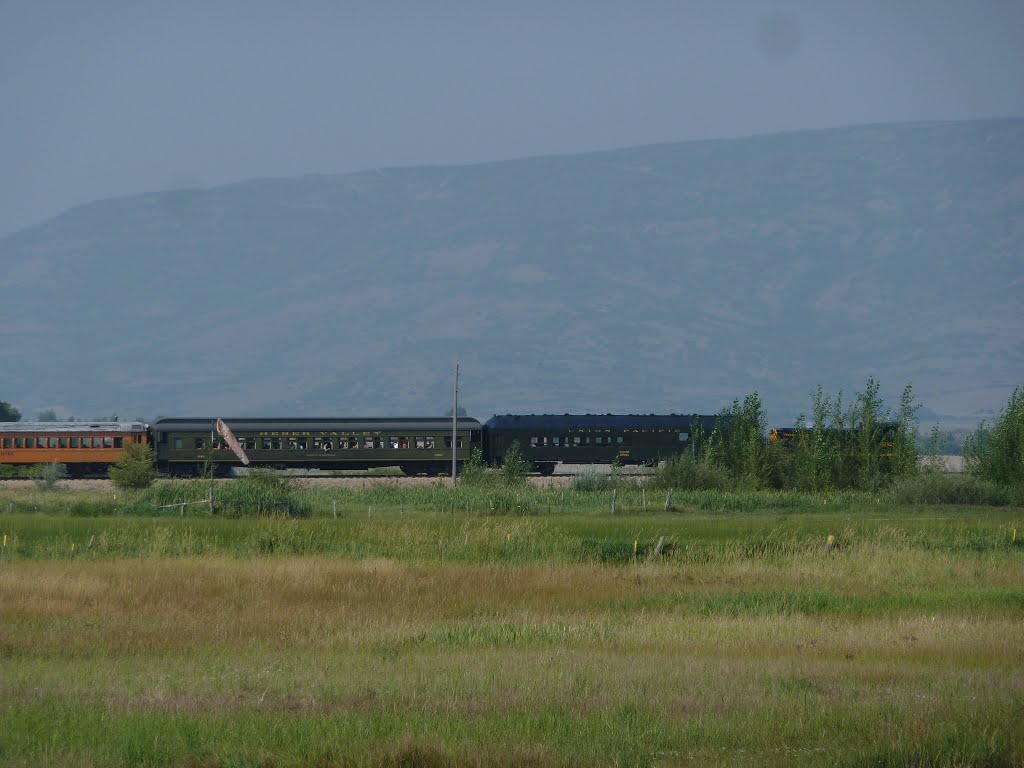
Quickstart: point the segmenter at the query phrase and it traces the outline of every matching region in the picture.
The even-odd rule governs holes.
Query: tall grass
[[[619,566],[580,562],[424,561],[405,556],[358,559],[280,555],[243,559],[216,556],[5,563],[0,572],[0,762],[24,766],[49,765],[509,765],[1016,765],[1024,758],[1020,719],[1020,632],[1024,625],[1021,552],[928,548],[928,537],[892,527],[838,532],[842,546],[825,548],[821,537],[768,529],[755,546],[748,530],[732,543],[723,529],[717,558],[642,559]],[[455,521],[352,521],[347,537],[366,542],[380,526],[411,540],[407,552],[436,548],[440,532],[465,531],[474,546],[499,546],[517,538],[553,539],[548,520],[488,517]],[[221,524],[266,531],[334,525],[334,520],[233,520]],[[601,518],[595,530],[615,524],[621,536],[630,522]]]

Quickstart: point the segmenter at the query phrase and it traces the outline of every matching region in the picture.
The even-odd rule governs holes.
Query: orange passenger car
[[[148,425],[139,422],[0,422],[0,465],[11,465],[22,467],[52,463],[64,464],[71,476],[105,475],[110,465],[118,460],[126,444],[131,443],[149,444]]]

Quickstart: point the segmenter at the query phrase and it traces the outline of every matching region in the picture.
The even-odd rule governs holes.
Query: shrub
[[[270,469],[259,468],[253,470],[247,475],[217,486],[215,505],[218,514],[241,517],[246,516],[275,516],[308,517],[312,511],[309,501],[296,492],[293,480]]]
[[[588,470],[574,476],[571,481],[570,486],[573,491],[584,492],[589,492],[609,490],[616,485],[616,478],[609,474],[603,474],[592,470]]]
[[[1001,485],[1024,489],[1024,386],[1017,386],[1014,390],[1007,405],[992,425],[982,422],[974,434],[968,437],[964,446],[964,455],[972,471],[984,478]]]
[[[500,472],[504,484],[510,486],[524,484],[531,465],[522,457],[519,441],[514,439],[504,456]]]
[[[150,487],[157,476],[154,460],[154,451],[150,445],[139,443],[127,443],[118,461],[109,468],[108,475],[112,483],[117,487],[124,490],[133,489],[142,489]]]
[[[918,474],[902,478],[893,485],[891,492],[894,502],[905,504],[952,504],[996,506],[1010,504],[1013,500],[1009,490],[971,473],[948,473],[931,470],[927,470]]]
[[[33,471],[32,477],[37,487],[49,490],[55,488],[58,481],[65,479],[68,475],[67,468],[63,463],[51,463],[40,465]]]
[[[492,480],[492,476],[488,473],[488,468],[484,463],[481,450],[477,447],[474,447],[471,452],[469,460],[463,465],[458,476],[458,482],[463,485],[475,487],[489,484]]]
[[[687,490],[726,490],[733,487],[734,482],[727,468],[706,459],[697,459],[689,452],[671,458],[657,469],[654,478],[654,487],[664,489]]]

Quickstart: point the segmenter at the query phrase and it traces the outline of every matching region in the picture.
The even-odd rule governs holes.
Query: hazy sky
[[[63,2],[0,0],[0,236],[98,198],[187,186],[210,186],[253,177],[345,172],[388,165],[456,163],[867,122],[1024,116],[1024,2],[913,0],[637,2],[576,1],[266,2],[195,1]]]

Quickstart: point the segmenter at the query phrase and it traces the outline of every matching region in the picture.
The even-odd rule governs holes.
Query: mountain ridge
[[[2,375],[3,399],[78,413],[110,411],[177,414],[235,405],[251,413],[440,412],[447,401],[451,366],[459,357],[469,378],[468,403],[480,411],[710,411],[757,388],[771,411],[784,418],[806,409],[814,386],[851,391],[875,374],[891,398],[910,380],[928,407],[960,417],[999,406],[1024,373],[1020,330],[1024,215],[1024,119],[896,124],[653,145],[460,166],[409,166],[352,173],[243,181],[202,190],[177,190],[114,198],[77,207],[0,240],[0,288],[9,296],[0,333],[11,367]],[[58,381],[64,368],[102,372],[72,387]],[[88,297],[116,294],[117,308],[105,313]],[[38,311],[39,306],[62,306],[66,320]]]

